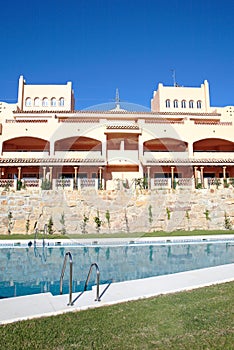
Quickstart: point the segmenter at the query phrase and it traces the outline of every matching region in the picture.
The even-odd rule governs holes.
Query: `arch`
[[[189,108],[194,108],[194,102],[195,101],[191,100],[189,102]]]
[[[170,99],[166,99],[165,103],[166,107],[166,108],[170,108]]]
[[[32,101],[30,97],[27,97],[25,100],[25,106],[27,107],[31,107],[32,103]]]
[[[55,143],[55,148],[54,146],[55,151],[101,151],[102,147],[102,145],[101,141],[92,138],[80,136],[75,136],[77,137],[71,137],[58,140]]]
[[[51,106],[54,107],[56,106],[56,98],[54,97],[52,98],[51,99]]]
[[[49,104],[47,96],[46,98],[45,96],[42,100],[42,105],[43,107],[47,107]]]
[[[13,152],[11,151],[18,152],[24,152],[22,151],[29,152],[39,152],[48,151],[49,153],[49,149],[50,145],[48,141],[40,138],[30,137],[16,137],[18,138],[14,138],[4,141],[3,144],[2,151],[5,152]]]
[[[143,146],[144,152],[147,151],[166,152],[171,152],[169,151],[178,152],[184,152],[186,151],[188,146],[187,142],[181,140],[170,138],[162,138],[158,139],[152,139],[144,142]]]
[[[64,106],[64,98],[62,97],[60,97],[59,102],[59,106],[62,107]]]
[[[202,104],[201,100],[198,100],[197,103],[197,108],[200,109],[202,108]]]
[[[178,100],[174,100],[173,103],[174,108],[178,108]]]
[[[37,107],[38,107],[40,103],[40,100],[37,96],[34,100],[34,106]]]
[[[181,103],[181,108],[186,108],[186,100],[182,100]]]
[[[193,146],[194,152],[203,152],[201,151],[210,152],[233,152],[234,150],[234,142],[229,141],[224,139],[215,138],[212,138],[208,139],[204,139],[194,142]]]

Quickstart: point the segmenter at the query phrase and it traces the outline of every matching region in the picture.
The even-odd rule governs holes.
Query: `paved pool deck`
[[[124,302],[157,296],[163,294],[174,293],[222,283],[234,281],[234,263],[219,266],[183,272],[172,274],[142,279],[109,284],[100,286],[100,301],[95,301],[96,293],[96,286],[90,291],[79,293],[73,293],[72,298],[73,302],[73,306],[68,306],[69,299],[69,295],[64,295],[54,296],[50,293],[45,293],[19,297],[8,298],[0,300],[0,325],[16,322],[24,320],[62,314],[69,312],[76,312],[87,309],[111,305]],[[186,241],[186,237],[179,237],[178,241],[182,239]],[[197,240],[204,238],[194,237]],[[228,238],[232,237],[233,240],[233,235],[229,235]],[[191,240],[191,235],[188,240]]]

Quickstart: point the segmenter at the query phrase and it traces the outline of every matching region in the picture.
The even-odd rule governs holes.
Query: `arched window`
[[[181,102],[181,108],[186,108],[186,102],[187,101],[183,100]]]
[[[170,100],[168,98],[165,102],[166,104],[166,108],[170,108]]]
[[[197,103],[197,108],[201,109],[201,107],[202,105],[200,100],[198,100]]]
[[[59,106],[62,106],[60,107],[64,106],[64,99],[62,96],[59,100]]]
[[[56,106],[56,99],[53,97],[51,100],[51,106],[54,107]]]
[[[26,98],[25,102],[25,106],[28,107],[30,107],[32,105],[32,101],[30,97],[29,97],[27,98]]]
[[[49,106],[48,105],[48,98],[43,98],[42,102],[42,106],[45,107]]]
[[[173,104],[174,106],[174,108],[178,108],[178,100],[174,100]]]
[[[40,101],[38,97],[37,96],[34,100],[34,106],[37,107],[39,106],[39,103]]]
[[[194,108],[194,102],[195,101],[191,100],[189,102],[189,108]]]

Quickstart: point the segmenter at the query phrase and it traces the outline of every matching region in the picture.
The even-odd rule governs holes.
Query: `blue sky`
[[[159,82],[168,85],[173,85],[172,69],[175,69],[177,83],[184,86],[199,86],[206,79],[210,82],[211,105],[216,106],[234,105],[234,47],[233,43],[234,33],[234,0],[88,0],[20,0],[4,1],[1,6],[0,37],[0,101],[16,102],[19,75],[23,75],[28,84],[62,84],[72,80],[76,103],[76,109],[82,109],[93,105],[112,101],[115,97],[115,91],[118,87],[121,100],[150,107],[150,99]]]

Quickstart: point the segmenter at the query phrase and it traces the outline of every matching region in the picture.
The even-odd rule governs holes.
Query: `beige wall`
[[[164,86],[160,83],[158,86],[158,90],[153,92],[153,98],[151,101],[151,110],[154,112],[184,112],[205,113],[210,112],[209,86],[209,85],[206,79],[203,84],[199,87]],[[174,100],[178,100],[178,106],[176,109],[173,104]],[[166,107],[166,100],[170,100],[170,107]],[[189,101],[193,101],[193,108],[189,108]],[[197,108],[197,101],[201,101],[201,108]],[[185,100],[186,107],[182,108],[181,103]]]

